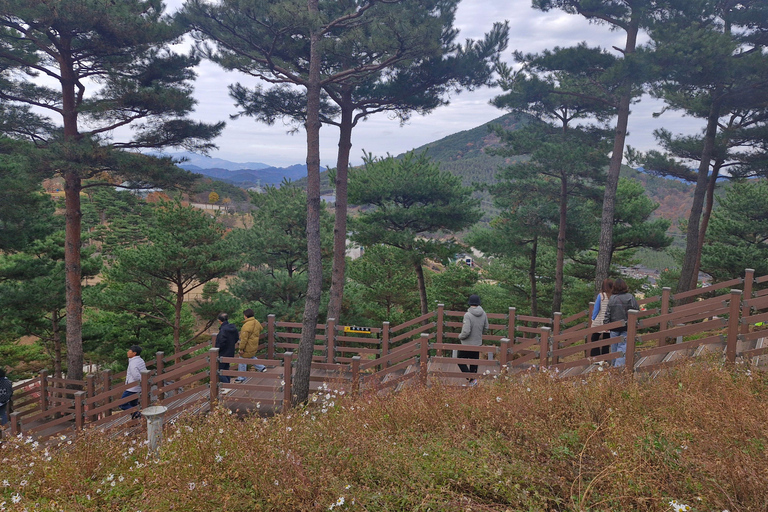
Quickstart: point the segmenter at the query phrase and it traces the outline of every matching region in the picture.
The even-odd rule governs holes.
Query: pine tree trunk
[[[62,378],[63,374],[62,367],[62,352],[60,319],[58,310],[53,310],[51,317],[52,336],[54,348],[54,378]]]
[[[81,233],[81,222],[82,216],[80,194],[82,188],[81,179],[77,169],[70,168],[64,171],[65,211],[65,264],[66,314],[67,378],[74,380],[83,380],[82,312],[82,302]],[[60,66],[62,90],[62,112],[63,130],[65,143],[75,143],[79,137],[77,122],[77,115],[75,85],[76,81],[71,61],[63,60]],[[61,55],[66,55],[63,49]]]
[[[182,351],[180,339],[181,321],[181,314],[183,305],[184,297],[183,289],[181,285],[177,285],[176,298],[174,316],[173,337],[174,349],[174,353],[178,353]]]
[[[625,82],[620,89],[621,93],[618,103],[614,143],[606,181],[601,220],[601,225],[596,266],[595,290],[599,291],[603,280],[608,277],[611,263],[613,243],[612,239],[616,196],[624,149],[627,132],[633,86],[629,78],[625,78]],[[636,44],[639,27],[639,22],[634,16],[627,28],[626,41],[624,52],[625,59],[631,54],[635,53]]]
[[[335,184],[336,196],[335,209],[333,259],[330,294],[327,317],[340,320],[345,282],[347,214],[348,203],[347,190],[349,159],[352,145],[351,138],[353,125],[351,99],[350,93],[347,87],[343,93],[341,109],[341,117],[337,159]]]
[[[567,201],[568,197],[567,184],[567,176],[563,173],[561,177],[561,186],[559,206],[559,225],[557,241],[557,247],[555,277],[555,287],[553,295],[552,311],[557,312],[561,311],[562,299],[564,280],[564,264],[567,216]]]
[[[420,300],[421,314],[424,315],[428,313],[427,295],[426,290],[425,279],[421,260],[414,262],[414,267],[417,277],[417,282]]]
[[[703,247],[706,237],[706,233],[713,209],[714,193],[719,172],[724,162],[719,157],[714,164],[712,172],[709,181],[706,196],[704,209],[699,234],[698,248],[694,275],[698,276],[700,269]]]
[[[307,140],[307,239],[308,261],[308,286],[303,317],[302,335],[299,346],[295,375],[293,381],[293,404],[305,403],[309,395],[309,383],[312,358],[314,349],[315,333],[322,289],[322,270],[319,215],[320,211],[320,185],[319,168],[320,164],[319,141],[320,121],[319,117],[321,85],[320,80],[320,58],[319,51],[320,35],[315,27],[310,30],[310,66],[307,86],[307,118],[306,122]],[[308,9],[313,16],[318,16],[318,0],[308,0]]]
[[[694,272],[698,269],[699,239],[702,212],[709,181],[709,170],[715,144],[720,110],[720,100],[714,100],[711,106],[704,139],[704,143],[691,210],[689,215],[686,240],[686,246],[680,278],[676,291],[679,293],[694,289],[698,282],[698,274]],[[719,87],[714,95],[719,97]]]
[[[531,291],[530,303],[531,307],[531,316],[538,316],[537,284],[536,266],[537,266],[538,237],[535,237],[532,244],[529,272],[529,276]]]

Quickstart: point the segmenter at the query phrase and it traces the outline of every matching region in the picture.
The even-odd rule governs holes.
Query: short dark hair
[[[142,349],[140,346],[136,345],[131,345],[129,349],[137,355],[140,355],[142,351]]]
[[[628,286],[624,280],[618,277],[614,282],[612,292],[615,295],[626,293],[628,292]]]
[[[0,379],[2,379],[6,377],[6,373],[4,369],[0,368]]]
[[[217,317],[218,320],[222,322],[224,322],[228,321],[228,314],[224,312],[220,312]]]
[[[471,306],[480,306],[481,304],[481,300],[479,296],[475,294],[473,294],[469,296],[468,300],[468,304]]]
[[[243,313],[245,317],[250,318],[254,316],[254,312],[251,308],[244,310],[244,312]]]

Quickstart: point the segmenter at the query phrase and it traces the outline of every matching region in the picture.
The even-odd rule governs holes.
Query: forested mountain
[[[448,136],[415,149],[417,153],[426,151],[430,157],[439,163],[441,169],[461,177],[465,186],[475,183],[484,184],[493,183],[499,168],[512,162],[514,159],[488,155],[485,149],[499,146],[499,138],[489,130],[489,125],[500,125],[506,129],[517,129],[527,124],[527,119],[511,114],[506,114],[494,120],[477,127]],[[675,180],[655,176],[624,166],[621,175],[638,181],[642,183],[649,197],[660,205],[655,215],[671,220],[673,231],[678,231],[678,221],[686,218],[691,208],[693,185]],[[331,188],[326,171],[321,174],[323,193],[331,193]],[[305,186],[305,178],[296,181],[297,186]],[[483,201],[483,208],[487,210],[490,206],[490,201]]]

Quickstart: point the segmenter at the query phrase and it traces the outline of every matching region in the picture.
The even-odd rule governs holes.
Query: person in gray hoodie
[[[462,330],[459,335],[459,339],[463,345],[478,346],[482,346],[482,337],[483,331],[489,328],[489,323],[486,314],[481,306],[481,299],[477,294],[471,294],[468,299],[469,307],[468,311],[464,314]],[[479,359],[479,352],[475,351],[458,351],[457,358],[468,359]],[[478,365],[459,364],[460,370],[464,373],[471,373],[476,374],[478,369]],[[474,379],[471,379],[470,384],[474,384]]]

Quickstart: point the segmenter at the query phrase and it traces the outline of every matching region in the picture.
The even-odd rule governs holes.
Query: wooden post
[[[326,340],[326,363],[335,363],[336,324],[335,318],[328,318],[325,328]]]
[[[293,352],[285,352],[283,360],[284,369],[283,376],[283,412],[292,407],[292,366]]]
[[[741,298],[742,301],[747,301],[751,299],[753,292],[754,277],[755,269],[745,269],[744,283],[743,288],[744,292]],[[741,317],[743,318],[750,315],[750,308],[746,304],[742,304],[741,311]],[[741,335],[749,332],[749,325],[745,323],[740,328]]]
[[[361,356],[352,356],[352,392],[356,394],[359,390],[360,384],[359,380],[360,374],[360,364]]]
[[[547,327],[542,327],[540,335],[540,367],[543,368],[549,366],[549,354],[548,352],[551,346],[550,341],[551,328]]]
[[[627,328],[627,341],[625,355],[625,369],[627,373],[631,374],[634,372],[635,358],[635,347],[637,331],[638,317],[641,312],[632,309],[628,311]]]
[[[95,395],[95,375],[89,373],[86,377],[86,398],[89,399],[93,398]],[[88,419],[90,421],[94,421],[98,418],[95,416],[90,416],[89,414]],[[92,404],[89,409],[95,408],[95,404]]]
[[[592,318],[594,311],[595,301],[589,302],[587,321],[587,328],[592,327]],[[590,355],[590,351],[586,350],[584,352],[584,359],[588,358]],[[588,335],[586,339],[585,338],[585,343],[591,343],[591,335]]]
[[[164,369],[164,352],[160,351],[156,353],[156,383],[158,388],[161,388],[165,386],[165,382],[162,376]],[[158,400],[161,401],[165,399],[165,393],[159,390],[158,395]]]
[[[17,435],[21,433],[21,412],[14,412],[10,414],[11,435]]]
[[[150,380],[151,370],[143,370],[140,372],[141,376],[141,380],[140,387],[141,385],[140,403],[142,409],[149,407],[151,402],[150,398],[151,388],[150,384]]]
[[[267,330],[267,359],[271,360],[274,359],[275,349],[275,315],[273,314],[268,315]]]
[[[516,309],[516,308],[512,307],[508,307],[508,333],[507,337],[512,343],[514,346],[515,336]]]
[[[661,302],[660,315],[665,315],[670,312],[671,294],[671,287],[662,287],[662,293]],[[663,337],[659,337],[658,341],[657,346],[665,346],[667,338]],[[661,331],[669,329],[669,324],[668,322],[664,325],[660,325],[659,328]]]
[[[440,344],[443,343],[444,323],[444,304],[438,304],[436,320],[436,343]],[[441,354],[444,358],[446,355],[446,351],[441,349]]]
[[[735,363],[737,343],[739,331],[739,322],[740,302],[742,291],[740,290],[732,289],[730,295],[729,316],[727,333],[726,361],[731,364]]]
[[[105,393],[111,390],[112,386],[111,379],[111,370],[103,370],[102,373],[102,393]],[[104,416],[111,416],[112,411],[109,407],[104,413]],[[111,396],[107,396],[106,401],[107,405],[112,402]]]
[[[381,357],[385,357],[389,355],[390,324],[387,320],[382,323],[382,332],[381,353]],[[387,360],[384,366],[385,368],[390,366],[389,360]]]
[[[209,358],[209,395],[210,409],[212,410],[216,401],[218,400],[219,384],[219,362],[218,358],[219,352],[219,348],[212,348],[208,350]]]
[[[427,380],[428,362],[429,338],[429,334],[423,332],[420,336],[420,380],[422,385],[426,385]]]
[[[558,356],[554,356],[554,350],[560,348],[559,341],[555,347],[554,340],[554,336],[559,335],[561,331],[562,317],[562,312],[554,312],[553,315],[553,329],[551,335],[551,350],[553,354],[552,360],[552,364],[558,364],[560,361]]]
[[[74,393],[75,424],[77,432],[82,431],[84,424],[84,413],[83,402],[86,396],[86,392],[82,391],[78,391]]]
[[[47,411],[48,407],[48,386],[47,377],[48,375],[47,370],[42,370],[39,377],[40,379],[40,401],[41,411],[43,412]]]
[[[501,372],[507,364],[508,360],[508,354],[510,342],[509,338],[502,338],[500,341],[500,354],[499,361],[501,368]]]

